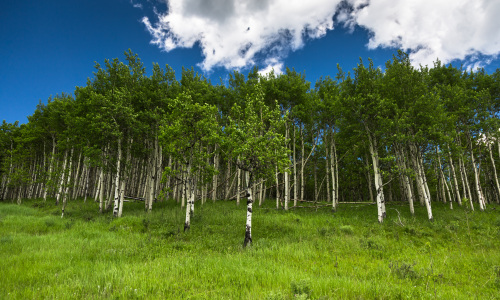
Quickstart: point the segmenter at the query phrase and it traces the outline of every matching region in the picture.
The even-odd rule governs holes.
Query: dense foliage
[[[62,94],[40,103],[26,125],[2,123],[0,134],[0,199],[20,202],[27,198],[55,198],[56,204],[62,203],[62,215],[68,199],[91,198],[100,202],[100,211],[109,210],[114,203],[114,215],[121,216],[124,201],[128,198],[144,199],[146,210],[151,211],[154,202],[174,199],[183,205],[199,200],[240,199],[248,181],[259,204],[266,198],[275,198],[277,207],[307,201],[330,203],[334,210],[340,202],[377,201],[378,221],[382,223],[387,214],[385,204],[389,201],[404,201],[414,213],[413,202],[426,206],[427,216],[432,221],[432,201],[439,201],[483,209],[491,202],[500,202],[500,189],[497,170],[500,159],[500,71],[487,75],[484,70],[466,71],[436,62],[432,68],[414,68],[405,53],[399,52],[386,65],[384,71],[361,61],[352,73],[346,73],[340,68],[336,78],[322,77],[312,88],[303,74],[287,68],[286,73],[261,75],[254,69],[246,76],[236,71],[230,74],[228,85],[215,85],[192,70],[183,69],[180,82],[168,65],[163,69],[155,63],[149,77],[139,58],[129,50],[125,53],[126,63],[115,59],[96,66],[96,71],[85,87],[76,87],[75,96]]]

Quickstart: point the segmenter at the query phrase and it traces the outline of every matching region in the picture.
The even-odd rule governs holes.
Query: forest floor
[[[275,201],[267,200],[262,207],[254,207],[252,234],[253,246],[242,248],[245,229],[246,205],[236,206],[235,201],[197,202],[190,231],[182,232],[185,210],[173,201],[154,204],[152,213],[145,214],[142,201],[124,203],[124,216],[116,220],[110,212],[101,215],[95,202],[69,201],[64,218],[53,201],[35,200],[18,205],[0,202],[0,299],[275,299],[500,299],[500,206],[492,203],[485,212],[473,212],[457,205],[453,211],[442,203],[433,203],[434,222],[427,221],[425,208],[417,205],[415,216],[410,216],[408,205],[395,202],[387,204],[387,218],[383,224],[377,224],[376,205],[360,204],[341,204],[334,214],[330,208],[298,208],[287,211],[274,209]]]

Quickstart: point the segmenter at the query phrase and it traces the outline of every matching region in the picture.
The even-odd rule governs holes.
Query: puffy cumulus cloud
[[[268,66],[261,70],[259,70],[259,74],[264,76],[268,76],[272,71],[276,75],[280,75],[284,73],[283,68],[284,70],[284,64],[277,58],[270,58],[265,61],[265,65]]]
[[[270,69],[274,67],[276,73],[283,68],[282,60],[289,51],[297,50],[303,46],[305,38],[322,38],[334,25],[333,18],[341,0],[225,0],[169,0],[167,13],[157,13],[158,21],[153,23],[146,17],[142,20],[152,37],[152,43],[167,51],[177,48],[191,48],[198,42],[203,52],[204,60],[200,65],[205,71],[217,66],[228,68],[243,68],[256,64],[256,55],[264,57]]]
[[[353,9],[348,13],[341,14],[342,20],[351,26],[355,24],[364,27],[373,33],[367,46],[372,49],[379,47],[401,48],[410,52],[410,58],[415,65],[419,64],[432,66],[432,64],[437,58],[446,63],[456,59],[463,60],[472,68],[484,65],[500,52],[500,0],[407,0],[403,1],[385,0],[348,0]]]
[[[262,72],[266,73],[274,68],[276,74],[283,70],[283,61],[289,52],[302,48],[306,40],[320,38],[334,28],[334,24],[340,24],[353,30],[357,26],[364,27],[372,33],[367,45],[371,49],[380,48],[400,48],[408,51],[414,65],[431,65],[438,58],[445,63],[457,59],[466,61],[467,67],[472,68],[485,65],[500,52],[500,0],[494,0],[325,0],[168,0],[166,13],[155,11],[158,19],[155,23],[144,17],[143,22],[152,36],[152,43],[167,51],[177,48],[191,48],[198,42],[203,52],[204,59],[199,66],[206,71],[218,66],[237,69],[264,63],[267,67]]]

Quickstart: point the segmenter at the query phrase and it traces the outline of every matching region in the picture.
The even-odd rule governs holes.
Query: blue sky
[[[0,75],[0,120],[27,122],[27,116],[33,113],[39,101],[46,102],[51,95],[74,92],[76,86],[85,85],[88,78],[93,76],[94,62],[102,63],[106,58],[124,59],[123,52],[129,48],[139,56],[149,72],[153,62],[173,67],[179,79],[182,66],[191,67],[218,83],[220,78],[226,81],[228,72],[237,69],[245,73],[256,64],[261,70],[272,67],[279,71],[287,67],[306,72],[306,80],[313,83],[321,76],[335,76],[337,62],[346,71],[351,70],[361,58],[372,58],[377,66],[383,66],[399,46],[411,52],[414,64],[427,64],[439,56],[444,61],[469,67],[482,66],[490,73],[500,66],[497,54],[500,50],[499,20],[500,6],[493,1],[478,0],[482,6],[473,8],[458,6],[452,1],[436,0],[432,1],[414,0],[402,1],[372,0],[368,6],[365,0],[330,1],[320,0],[299,1],[267,0],[234,1],[230,0],[173,0],[169,2],[152,0],[53,0],[37,1],[18,0],[0,2],[0,54],[3,60]],[[422,2],[434,3],[437,9],[446,4],[454,19],[433,18]],[[471,19],[477,20],[476,25],[461,29],[461,23]],[[398,2],[409,4],[403,7]],[[428,18],[421,18],[424,12]]]

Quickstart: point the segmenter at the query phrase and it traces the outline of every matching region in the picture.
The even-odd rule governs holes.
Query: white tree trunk
[[[336,174],[335,170],[336,166],[336,152],[335,141],[333,136],[333,132],[331,129],[330,134],[331,132],[330,149],[330,169],[332,184],[331,193],[332,191],[332,209],[335,210],[337,209],[338,199],[337,195],[338,195],[337,187],[336,183]],[[370,188],[370,194],[372,197],[372,192]]]
[[[374,173],[374,180],[376,191],[376,200],[377,202],[378,220],[381,224],[386,216],[385,213],[385,201],[384,197],[382,176],[381,175],[379,165],[379,161],[375,139],[371,135],[371,134],[367,128],[367,134],[369,138],[369,148],[370,154],[372,158],[372,162]]]
[[[192,196],[193,192],[190,190],[192,189],[191,182],[191,166],[189,165],[188,164],[187,168],[185,180],[184,179],[185,192],[184,192],[187,197],[186,212],[185,222],[184,227],[184,231],[188,231],[190,228],[190,221],[192,213],[193,209],[194,211],[194,205],[192,208],[192,202],[194,202],[194,198]]]
[[[497,194],[497,202],[499,201],[500,197],[500,186],[499,182],[496,168],[494,159],[493,157],[491,143],[488,143],[488,149],[491,162],[493,170],[493,175],[495,182],[495,186]]]
[[[296,152],[296,127],[297,126],[293,125],[293,164],[294,188],[294,205],[295,207],[297,203],[298,193],[297,169]]]
[[[237,200],[237,204],[239,207],[240,201],[241,185],[241,169],[237,168],[237,196],[236,194]],[[239,161],[239,158],[238,159]]]
[[[115,183],[114,203],[113,216],[118,218],[119,202],[121,197],[120,196],[120,181],[121,161],[122,152],[121,149],[121,137],[119,137],[117,143],[117,166],[116,170]]]
[[[69,160],[70,160],[69,167],[68,175],[66,184],[65,191],[63,196],[62,211],[61,218],[65,217],[64,216],[65,209],[67,202],[68,195],[69,193],[69,189],[72,171],[72,165],[74,148],[72,148]]]
[[[247,185],[247,211],[246,226],[245,237],[243,245],[245,248],[247,245],[252,243],[251,231],[252,225],[252,207],[253,203],[252,192],[252,174],[247,174],[247,179],[246,177]]]
[[[80,151],[78,159],[78,162],[75,174],[74,182],[73,184],[72,199],[74,199],[78,196],[77,193],[78,189],[77,188],[79,181],[80,177],[78,176],[81,176],[80,173],[81,160],[82,152]]]
[[[213,175],[212,184],[213,189],[212,192],[212,200],[215,201],[216,201],[217,193],[218,175],[216,174]],[[218,171],[219,167],[219,158],[218,147],[216,144],[214,150],[215,154],[214,161],[214,167],[215,171]]]
[[[425,174],[422,163],[418,154],[417,146],[411,144],[413,163],[414,163],[417,187],[423,198],[428,214],[428,219],[433,222],[433,217],[432,212],[430,195],[428,191]]]
[[[60,185],[59,183],[58,191],[56,197],[56,205],[60,204],[59,203],[60,197],[62,193],[64,184],[64,182],[66,171],[67,155],[68,151],[66,148],[65,152],[63,166],[61,174]]]
[[[121,217],[123,212],[123,206],[125,195],[125,184],[128,179],[129,175],[128,177],[129,172],[126,167],[126,163],[131,161],[131,157],[131,146],[133,142],[133,139],[130,139],[127,146],[127,150],[126,159],[124,163],[123,173],[124,173],[122,177],[120,189],[120,198],[118,212],[118,217]]]
[[[448,152],[450,169],[452,177],[453,177],[455,192],[458,204],[459,204],[460,207],[462,204],[462,198],[460,194],[459,186],[454,165],[449,149],[448,147]]]
[[[464,193],[465,194],[466,194],[470,204],[471,210],[473,211],[475,210],[473,202],[472,195],[470,188],[469,182],[468,181],[468,177],[466,172],[465,165],[462,160],[463,159],[459,158],[459,163],[461,170],[462,182]]]
[[[49,174],[48,182],[49,184],[46,183],[43,198],[45,203],[47,196],[49,186],[50,188],[50,183],[52,178],[52,174],[54,161],[56,146],[55,137],[53,137],[52,140],[52,154],[50,159],[49,168]]]
[[[481,190],[480,187],[480,180],[477,168],[475,161],[474,155],[472,149],[470,151],[471,156],[471,160],[474,174],[475,184],[476,191],[480,208],[481,211],[484,211],[486,206],[485,200]]]

